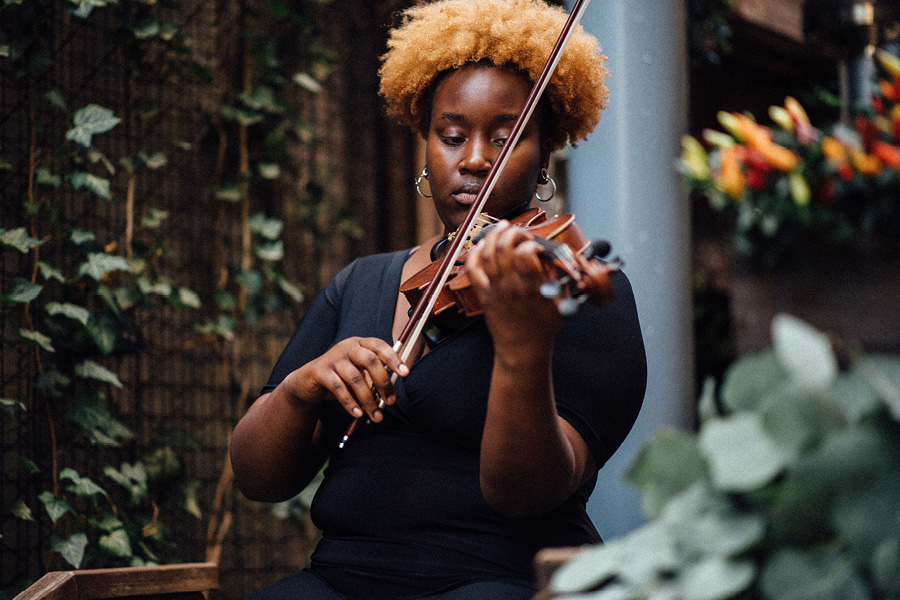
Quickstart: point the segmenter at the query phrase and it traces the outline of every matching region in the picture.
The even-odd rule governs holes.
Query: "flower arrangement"
[[[812,125],[804,108],[796,99],[788,97],[783,106],[772,106],[768,113],[775,126],[762,125],[750,114],[720,112],[718,117],[724,131],[704,130],[702,141],[685,135],[679,167],[693,194],[707,199],[713,208],[730,213],[735,222],[735,243],[738,251],[767,266],[775,266],[792,247],[814,240],[840,244],[860,237],[900,234],[900,57],[881,49],[876,52],[880,81],[870,105],[856,114],[852,124],[838,123],[822,130]]]

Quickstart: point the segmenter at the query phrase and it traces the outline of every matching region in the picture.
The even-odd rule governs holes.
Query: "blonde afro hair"
[[[442,72],[485,60],[499,67],[513,67],[527,74],[533,81],[537,80],[568,18],[564,9],[547,5],[541,0],[440,0],[404,10],[402,24],[390,33],[387,52],[382,58],[380,94],[386,99],[388,113],[401,122],[426,136],[428,129],[428,103],[432,85]],[[607,106],[608,90],[603,84],[607,71],[596,39],[579,26],[565,50],[545,92],[555,122],[546,142],[554,149],[585,139],[599,121],[601,110]]]

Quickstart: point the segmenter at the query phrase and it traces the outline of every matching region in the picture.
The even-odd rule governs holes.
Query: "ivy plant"
[[[836,353],[828,337],[793,317],[781,314],[773,322],[773,349],[737,360],[724,378],[719,399],[709,384],[701,400],[701,422],[698,433],[666,431],[647,442],[626,477],[642,490],[648,523],[627,536],[584,550],[554,575],[550,586],[555,598],[621,600],[669,598],[708,600],[763,598],[769,600],[900,599],[900,408],[900,359],[891,356]]]

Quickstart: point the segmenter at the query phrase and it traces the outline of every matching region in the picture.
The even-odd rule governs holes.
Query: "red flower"
[[[824,180],[821,185],[817,197],[824,206],[832,206],[834,203],[835,190],[836,186],[834,180],[829,178]]]

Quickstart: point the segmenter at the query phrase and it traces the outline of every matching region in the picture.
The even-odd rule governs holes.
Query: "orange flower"
[[[847,157],[846,147],[833,137],[825,137],[822,141],[822,150],[825,157],[834,164],[840,164],[845,162]]]
[[[895,169],[900,169],[900,147],[881,141],[877,141],[873,146],[873,154],[880,162],[889,167]]]
[[[721,162],[718,176],[717,187],[733,199],[738,200],[743,196],[746,183],[744,175],[741,170],[738,158],[738,146],[722,148],[720,156]]]
[[[881,161],[874,155],[859,151],[851,151],[851,156],[853,164],[861,174],[871,176],[876,176],[880,173],[881,167]]]
[[[757,124],[745,116],[734,114],[736,127],[741,137],[748,147],[760,153],[771,166],[781,171],[788,172],[796,168],[799,163],[799,158],[790,150],[774,143],[771,138],[771,131]]]

